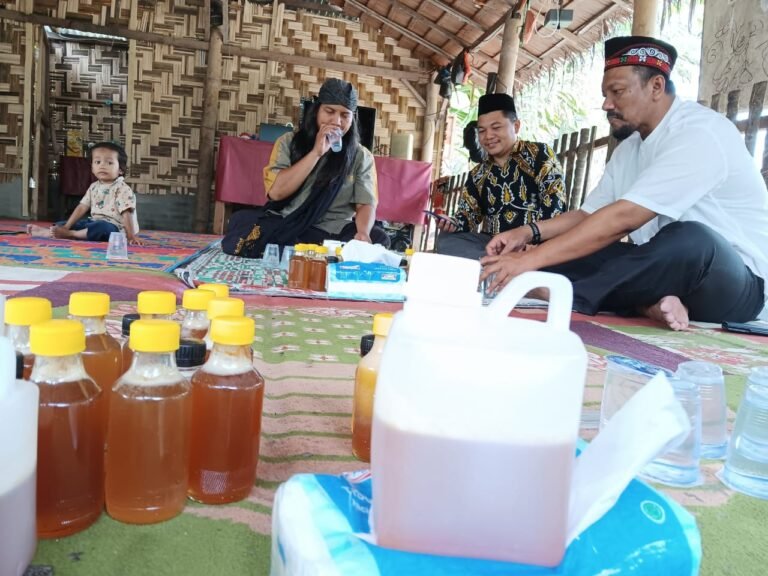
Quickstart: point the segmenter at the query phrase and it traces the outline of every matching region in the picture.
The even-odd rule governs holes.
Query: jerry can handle
[[[491,313],[506,317],[509,313],[530,290],[537,288],[548,288],[550,294],[548,312],[546,322],[552,329],[567,331],[569,330],[573,296],[573,288],[571,282],[564,276],[554,273],[534,271],[521,274],[508,283],[495,297],[487,309]]]

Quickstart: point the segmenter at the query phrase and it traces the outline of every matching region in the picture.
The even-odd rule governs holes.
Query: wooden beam
[[[441,48],[427,41],[417,34],[398,24],[388,19],[374,10],[354,0],[345,0],[345,4],[353,7],[357,9],[408,38],[412,40],[418,44],[427,48],[433,52],[446,57],[450,60],[456,57]]]
[[[446,13],[449,14],[460,21],[473,27],[482,30],[484,27],[471,18],[460,12],[453,7],[439,0],[426,0],[429,2],[438,7]]]
[[[201,40],[173,37],[161,34],[129,29],[119,25],[95,25],[88,21],[55,18],[37,14],[26,14],[14,10],[0,9],[0,20],[4,19],[19,22],[29,22],[34,24],[75,29],[81,31],[120,36],[130,39],[193,50],[208,50],[208,43]],[[424,80],[429,74],[425,71],[414,71],[373,66],[369,66],[316,58],[239,46],[224,45],[222,54],[247,57],[257,60],[281,62],[341,71],[357,74],[399,79],[403,78],[413,81]]]

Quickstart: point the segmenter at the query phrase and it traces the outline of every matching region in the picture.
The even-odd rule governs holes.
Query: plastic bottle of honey
[[[129,346],[130,327],[133,322],[140,319],[139,313],[131,313],[123,315],[121,323],[121,332],[122,336],[121,345],[121,354],[122,358],[121,369],[121,374],[125,373],[131,365],[132,359],[132,352]]]
[[[190,380],[194,374],[205,362],[207,351],[205,341],[198,339],[184,339],[182,338],[180,342],[179,347],[175,354],[177,366],[181,374],[186,378]]]
[[[52,319],[52,306],[50,301],[44,298],[34,297],[17,297],[6,300],[5,307],[6,336],[10,339],[16,351],[24,356],[24,362],[23,379],[29,379],[34,361],[34,356],[30,350],[30,325]]]
[[[220,283],[205,283],[197,286],[198,289],[211,291],[215,293],[215,297],[229,297],[230,293],[228,285]]]
[[[288,288],[301,289],[304,276],[304,271],[307,261],[306,253],[307,245],[305,244],[295,244],[295,250],[289,264]]]
[[[86,333],[86,346],[81,356],[86,371],[104,393],[104,400],[105,418],[108,417],[109,392],[122,373],[122,350],[119,342],[106,332],[106,317],[109,312],[110,304],[109,294],[93,292],[75,292],[70,295],[69,306],[69,313],[71,318],[82,323]]]
[[[312,269],[312,264],[316,257],[316,253],[318,246],[314,244],[305,244],[305,264],[303,268],[300,287],[305,290],[309,290],[310,288]]]
[[[358,364],[355,376],[355,385],[353,405],[352,430],[352,447],[354,455],[359,459],[366,462],[370,462],[371,438],[371,432],[373,413],[373,406],[377,376],[384,346],[392,321],[393,316],[389,313],[375,314],[373,322],[374,343],[370,351],[362,357]]]
[[[169,291],[141,291],[137,297],[137,310],[142,320],[154,319],[171,320],[176,311],[176,297],[174,293]]]
[[[326,288],[326,284],[327,264],[326,257],[328,253],[328,248],[324,246],[316,246],[315,249],[314,256],[309,262],[310,272],[309,285],[308,287],[310,290],[323,292]]]
[[[72,320],[52,320],[31,325],[30,342],[35,361],[30,380],[38,386],[40,392],[38,425],[37,488],[37,531],[40,538],[56,538],[73,534],[90,526],[100,516],[104,503],[104,393],[86,372],[80,355],[86,348],[85,332],[82,323]]]
[[[164,320],[171,320],[176,311],[176,296],[172,292],[166,291],[143,291],[138,294],[137,301],[137,307],[138,317],[143,320],[155,319]],[[123,373],[125,373],[131,365],[133,353],[130,345],[124,345],[122,349],[123,351]],[[130,331],[128,334],[130,339]]]
[[[107,513],[115,519],[126,523],[147,524],[167,520],[181,513],[185,504],[187,487],[191,406],[190,383],[178,370],[174,355],[179,346],[180,326],[174,322],[162,320],[140,320],[132,323],[129,344],[134,353],[131,367],[118,381],[112,392],[107,439],[106,480],[105,492]]]
[[[208,331],[209,323],[207,315],[208,302],[217,295],[212,291],[205,289],[189,289],[184,291],[182,299],[182,306],[184,309],[184,317],[181,326],[181,338],[203,339]]]
[[[192,377],[193,416],[189,484],[189,495],[192,499],[209,504],[225,503],[241,500],[248,496],[254,485],[258,460],[264,387],[264,379],[253,367],[251,350],[255,327],[253,319],[245,317],[222,317],[213,320],[210,331],[214,346],[209,359]]]

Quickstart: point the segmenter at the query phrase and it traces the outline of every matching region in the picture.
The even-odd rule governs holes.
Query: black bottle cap
[[[16,379],[20,379],[23,377],[24,365],[24,358],[22,354],[16,351]]]
[[[360,354],[362,358],[369,353],[373,346],[375,337],[373,334],[368,334],[361,337],[360,346]]]
[[[140,315],[136,313],[132,313],[130,314],[125,314],[122,318],[122,336],[128,337],[130,333],[130,326],[133,321],[140,319]]]
[[[195,339],[181,339],[180,346],[175,355],[177,366],[180,368],[190,368],[199,366],[203,364],[205,360],[206,350],[206,345],[203,340]]]

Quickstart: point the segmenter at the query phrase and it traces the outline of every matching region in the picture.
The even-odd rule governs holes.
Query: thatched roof
[[[557,61],[589,49],[604,36],[604,24],[612,20],[631,18],[632,0],[563,0],[559,9],[574,11],[572,23],[560,29],[543,26],[547,12],[558,7],[559,0],[331,0],[331,4],[342,5],[345,14],[359,17],[363,22],[381,29],[382,33],[397,39],[400,45],[412,50],[414,54],[431,60],[436,66],[445,65],[467,47],[473,55],[473,66],[478,72],[481,83],[489,72],[497,72],[504,23],[510,10],[522,7],[521,12],[531,11],[531,17],[535,17],[532,36],[522,44],[517,61],[516,79],[524,83],[529,82]]]

